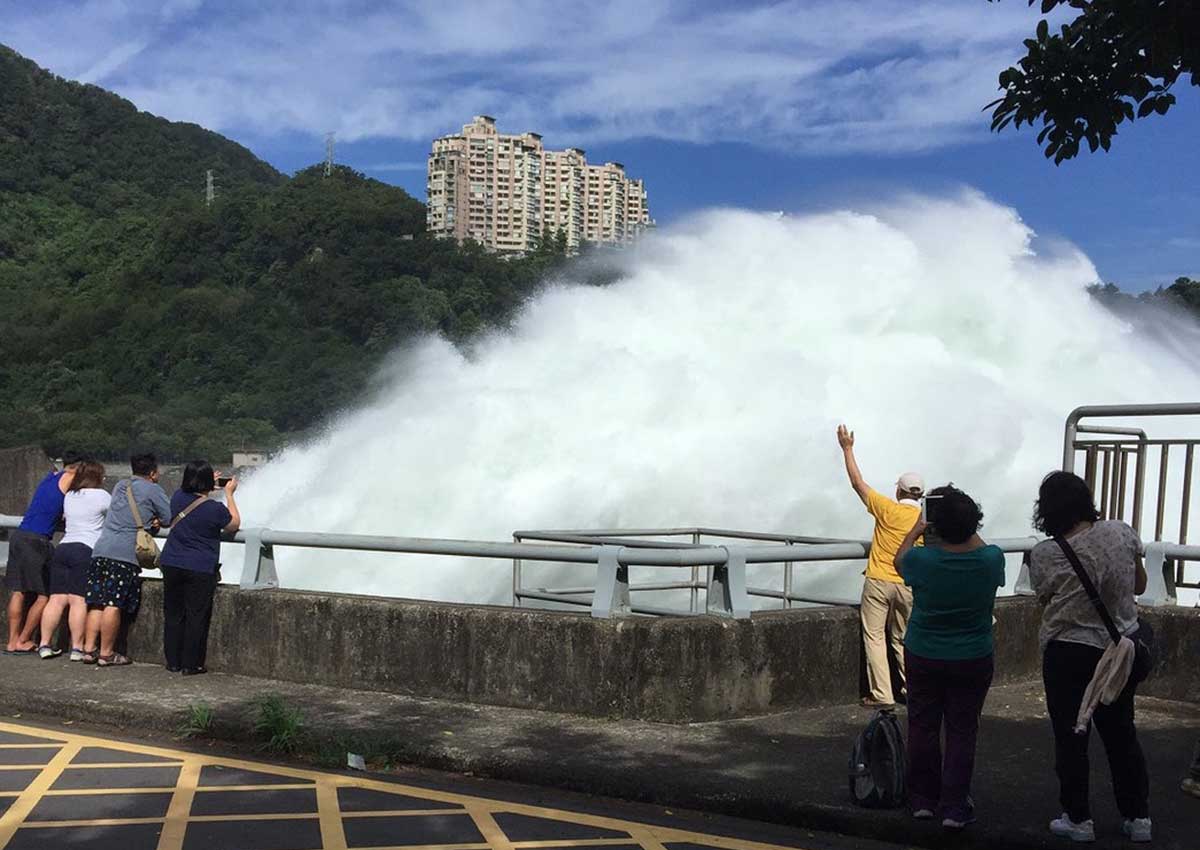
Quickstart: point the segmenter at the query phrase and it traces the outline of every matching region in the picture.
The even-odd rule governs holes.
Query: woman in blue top
[[[237,480],[231,477],[224,487],[226,505],[210,499],[217,477],[211,465],[203,460],[188,463],[184,471],[181,486],[171,499],[172,528],[160,558],[164,582],[164,652],[168,671],[191,675],[205,673],[206,650],[214,596],[219,577],[220,542],[222,533],[236,531],[240,525],[240,516],[234,496]]]
[[[898,550],[894,565],[913,591],[914,604],[905,639],[908,699],[910,800],[915,818],[931,819],[940,808],[944,828],[961,829],[974,820],[970,791],[979,719],[993,675],[992,617],[996,591],[1005,584],[1005,557],[998,547],[986,544],[977,534],[983,515],[976,501],[951,485],[934,489],[927,496],[927,520],[919,519]],[[921,548],[914,545],[928,528],[931,532]],[[945,760],[940,749],[943,726],[946,740]]]

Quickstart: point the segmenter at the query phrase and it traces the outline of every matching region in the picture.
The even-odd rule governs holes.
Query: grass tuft
[[[260,697],[255,703],[255,717],[254,724],[255,732],[260,741],[260,749],[270,753],[285,754],[295,754],[300,746],[303,727],[303,714],[301,710],[286,703],[279,695],[270,694]]]

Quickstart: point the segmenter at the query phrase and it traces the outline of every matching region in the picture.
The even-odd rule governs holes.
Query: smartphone
[[[942,541],[938,534],[935,526],[928,513],[929,500],[942,498],[940,496],[927,496],[922,498],[921,503],[921,519],[926,522],[926,527],[922,537],[924,545],[929,546],[939,545]]]
[[[223,488],[232,480],[231,477],[219,477],[216,481],[216,486],[219,488]]]

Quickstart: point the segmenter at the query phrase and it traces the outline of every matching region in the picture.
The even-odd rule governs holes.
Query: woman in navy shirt
[[[217,483],[213,467],[205,461],[192,461],[185,467],[181,486],[171,499],[171,531],[161,555],[161,565],[164,581],[164,650],[168,671],[191,675],[205,673],[206,649],[214,595],[219,578],[220,541],[222,533],[236,531],[240,525],[240,516],[234,497],[238,482],[232,477],[224,486],[226,505],[208,498]]]

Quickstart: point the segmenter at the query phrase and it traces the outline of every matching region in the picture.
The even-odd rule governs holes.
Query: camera
[[[232,477],[220,477],[216,479],[216,486],[219,488],[224,488],[232,479]]]

